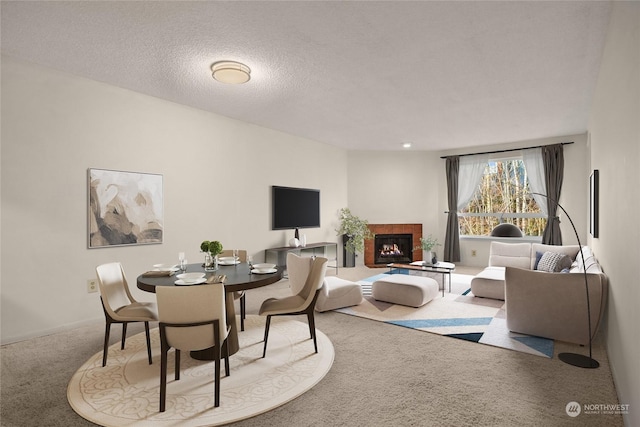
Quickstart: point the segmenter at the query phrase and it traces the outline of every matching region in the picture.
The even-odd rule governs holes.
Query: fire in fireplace
[[[384,264],[396,262],[412,262],[413,234],[376,234],[374,239],[375,255],[375,264]]]

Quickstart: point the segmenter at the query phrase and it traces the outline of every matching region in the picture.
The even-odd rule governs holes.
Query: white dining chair
[[[218,407],[220,403],[220,361],[224,353],[226,375],[230,376],[229,361],[229,354],[226,342],[230,329],[226,321],[225,300],[225,292],[223,283],[185,287],[163,286],[157,287],[156,292],[159,314],[159,322],[161,345],[160,402],[159,412],[165,412],[166,403],[168,351],[172,346],[175,350],[175,380],[180,380],[180,351],[195,351],[213,348],[215,365],[214,378],[214,406]]]
[[[96,268],[101,300],[106,321],[102,366],[106,366],[111,323],[122,323],[121,351],[125,346],[127,324],[133,322],[144,322],[145,328],[149,364],[152,364],[152,360],[149,327],[149,322],[158,320],[157,313],[157,305],[152,302],[139,302],[134,299],[130,291],[123,268],[119,261],[100,265]]]
[[[234,291],[233,294],[234,300],[239,300],[240,309],[241,331],[245,330],[244,322],[246,318],[246,295],[245,291]],[[237,255],[240,262],[246,262],[247,258],[247,250],[237,250]],[[225,257],[233,256],[233,250],[223,250],[220,256]]]
[[[322,257],[318,257],[311,260],[311,267],[309,273],[306,278],[303,288],[296,294],[282,298],[271,298],[264,301],[260,307],[259,314],[267,317],[265,327],[264,340],[263,359],[266,355],[267,343],[271,319],[272,316],[296,315],[306,315],[308,320],[311,338],[313,339],[315,352],[318,353],[315,327],[314,310],[317,299],[321,288],[323,284],[328,260]],[[295,256],[287,259],[287,268],[293,268],[293,263],[308,263],[308,258],[304,258],[291,254]]]

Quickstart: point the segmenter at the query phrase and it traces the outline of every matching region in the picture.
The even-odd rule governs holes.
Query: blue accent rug
[[[417,330],[526,353],[549,358],[553,358],[554,348],[554,340],[510,332],[507,328],[503,301],[484,298],[477,298],[471,294],[469,286],[472,276],[457,274],[452,274],[452,292],[439,293],[436,298],[420,308],[409,307],[375,300],[371,295],[371,286],[376,280],[388,277],[389,271],[358,281],[363,288],[364,300],[360,305],[336,310],[338,312]],[[392,274],[416,274],[403,269],[394,269]],[[442,275],[430,276],[439,282],[442,288]]]

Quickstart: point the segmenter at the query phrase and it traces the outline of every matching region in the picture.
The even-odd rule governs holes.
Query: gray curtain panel
[[[447,225],[445,237],[444,254],[444,261],[449,262],[460,262],[459,226],[457,213],[458,195],[459,156],[446,157],[446,170],[448,198],[448,212]]]
[[[560,227],[560,222],[557,213],[558,206],[557,202],[560,198],[563,180],[564,166],[563,147],[561,143],[542,147],[542,154],[545,172],[545,181],[548,199],[547,207],[548,221],[545,229],[543,233],[542,243],[550,245],[562,245],[562,237]]]

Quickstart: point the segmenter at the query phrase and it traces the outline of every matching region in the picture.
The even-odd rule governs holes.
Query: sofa
[[[505,300],[505,267],[513,267],[532,270],[536,269],[537,254],[548,252],[559,253],[567,255],[570,259],[575,259],[579,249],[579,245],[561,246],[556,246],[533,243],[505,243],[495,241],[491,242],[488,266],[482,272],[478,274],[472,279],[470,287],[474,296],[503,300]]]
[[[525,243],[512,244],[496,242],[492,242],[488,267],[471,281],[471,288],[473,295],[506,300],[506,324],[509,331],[585,345],[589,343],[589,335],[587,303],[587,295],[585,287],[585,270],[589,298],[591,329],[591,337],[594,338],[603,317],[607,299],[608,285],[607,279],[589,247],[583,247],[581,253],[578,246],[554,246]],[[563,259],[556,265],[539,265],[545,259]]]

